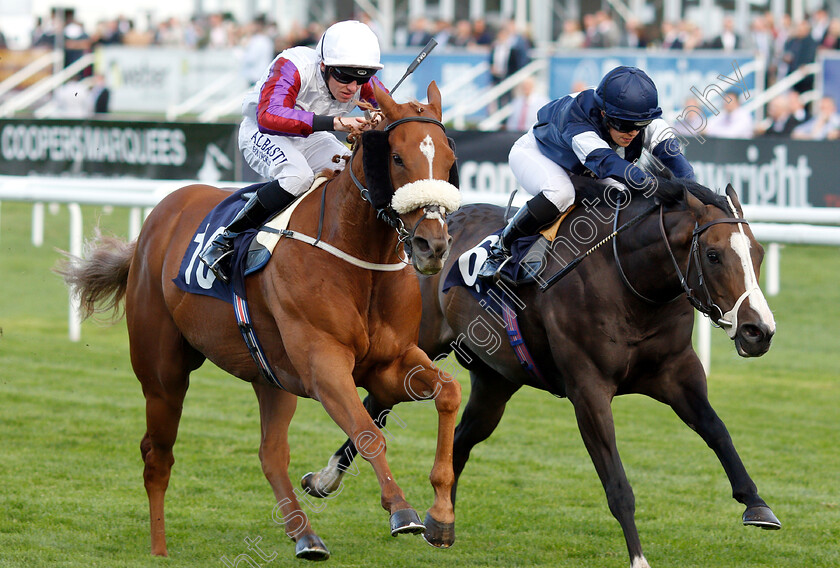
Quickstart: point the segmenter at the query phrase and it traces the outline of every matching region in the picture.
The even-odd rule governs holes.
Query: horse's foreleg
[[[425,352],[415,346],[407,352],[402,361],[402,367],[398,372],[403,379],[404,392],[410,399],[419,400],[433,398],[438,415],[438,432],[435,459],[430,475],[430,480],[435,492],[435,499],[426,516],[424,537],[430,544],[440,547],[450,547],[454,541],[454,506],[452,500],[452,490],[455,480],[452,460],[453,456],[454,431],[461,399],[461,387],[453,376],[434,367]]]
[[[609,390],[596,382],[592,382],[588,387],[569,389],[568,396],[574,406],[579,429],[586,447],[605,490],[610,510],[622,528],[633,568],[650,568],[643,554],[634,518],[635,510],[634,494],[626,476],[616,445],[614,423],[610,405],[611,395]]]
[[[307,473],[301,480],[302,489],[314,497],[323,498],[328,497],[340,488],[345,473],[351,466],[358,452],[352,440],[348,438],[344,443],[333,455],[326,466],[319,471]],[[392,407],[379,404],[375,397],[368,395],[363,402],[365,408],[378,428],[383,429],[387,421],[387,416]]]
[[[755,484],[749,475],[735,448],[727,428],[712,407],[708,399],[705,374],[701,364],[692,351],[682,363],[666,374],[663,381],[650,388],[653,392],[645,393],[669,405],[688,426],[697,432],[718,457],[731,484],[733,498],[747,507],[742,517],[744,524],[769,529],[781,529],[781,524],[772,511],[759,495]]]
[[[263,471],[274,492],[277,502],[272,514],[273,520],[284,527],[286,534],[296,542],[296,557],[310,560],[326,560],[331,555],[323,542],[311,528],[308,517],[301,508],[294,493],[288,473],[290,454],[288,442],[288,427],[296,409],[297,397],[278,388],[261,383],[252,383],[259,402],[261,423],[261,438],[259,454]]]
[[[391,534],[418,533],[424,528],[417,514],[406,500],[403,492],[395,481],[385,456],[386,444],[384,435],[369,416],[356,391],[352,371],[355,361],[352,353],[341,345],[325,343],[314,347],[309,352],[307,370],[300,375],[313,397],[319,400],[333,420],[351,439],[360,453],[373,467],[381,489],[381,506],[391,514]]]

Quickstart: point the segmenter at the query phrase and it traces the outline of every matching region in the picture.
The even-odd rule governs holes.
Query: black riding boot
[[[233,239],[239,234],[249,229],[255,229],[259,227],[273,216],[288,207],[297,197],[287,192],[274,180],[259,188],[242,209],[229,224],[224,231],[215,237],[200,253],[199,257],[222,282],[228,283],[230,278],[230,265],[233,252]]]
[[[541,193],[525,203],[509,221],[502,233],[498,241],[491,246],[490,255],[483,264],[478,274],[479,279],[494,279],[501,266],[511,257],[510,249],[514,241],[522,237],[533,235],[538,231],[554,221],[560,213],[557,207]]]

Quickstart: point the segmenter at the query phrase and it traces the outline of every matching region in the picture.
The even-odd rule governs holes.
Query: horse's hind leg
[[[164,514],[164,498],[174,460],[172,449],[176,439],[184,399],[189,383],[189,373],[203,362],[204,357],[187,344],[163,307],[144,296],[129,305],[144,306],[138,310],[127,310],[127,320],[130,340],[131,360],[134,371],[141,383],[146,402],[146,415],[147,429],[140,445],[142,458],[144,462],[144,482],[149,501],[151,532],[151,554],[161,556],[167,556]],[[134,296],[141,294],[135,289]]]
[[[288,440],[288,427],[296,409],[297,397],[283,390],[261,383],[252,383],[259,402],[261,423],[261,438],[259,454],[264,474],[272,487],[277,501],[272,517],[274,521],[284,526],[286,534],[296,542],[296,557],[310,560],[326,560],[331,555],[323,542],[312,529],[307,516],[301,508],[294,493],[288,473],[290,454]]]
[[[695,353],[691,350],[683,360],[675,363],[673,367],[665,371],[660,381],[648,386],[641,392],[669,405],[688,426],[697,432],[718,457],[730,481],[733,497],[747,507],[742,518],[744,524],[767,529],[781,529],[781,524],[772,511],[759,495],[755,484],[749,475],[735,448],[727,429],[710,404],[707,393],[705,373]]]

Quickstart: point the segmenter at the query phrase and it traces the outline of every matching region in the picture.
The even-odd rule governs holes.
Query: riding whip
[[[574,269],[582,260],[601,246],[622,232],[636,224],[656,209],[660,205],[655,203],[647,209],[614,231],[594,246],[580,256],[576,258],[560,270],[545,281],[540,287],[540,291],[544,292]]]
[[[400,85],[419,65],[438,44],[436,40],[432,38],[418,55],[411,63],[402,77],[390,91],[391,96]]]

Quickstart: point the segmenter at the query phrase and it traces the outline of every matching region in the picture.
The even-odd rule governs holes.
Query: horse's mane
[[[648,204],[657,199],[667,205],[677,205],[684,204],[684,190],[687,190],[704,204],[716,206],[726,212],[730,211],[726,199],[712,190],[696,182],[688,180],[675,178],[669,169],[662,167],[655,177],[657,184],[655,191],[647,198],[644,194],[648,191],[637,191],[631,189],[632,201],[636,203]],[[610,203],[615,203],[615,192],[609,200],[604,198],[604,194],[610,188],[601,181],[588,176],[571,175],[576,191],[576,202],[581,204],[585,198],[589,204],[595,202],[597,206],[611,208]]]

